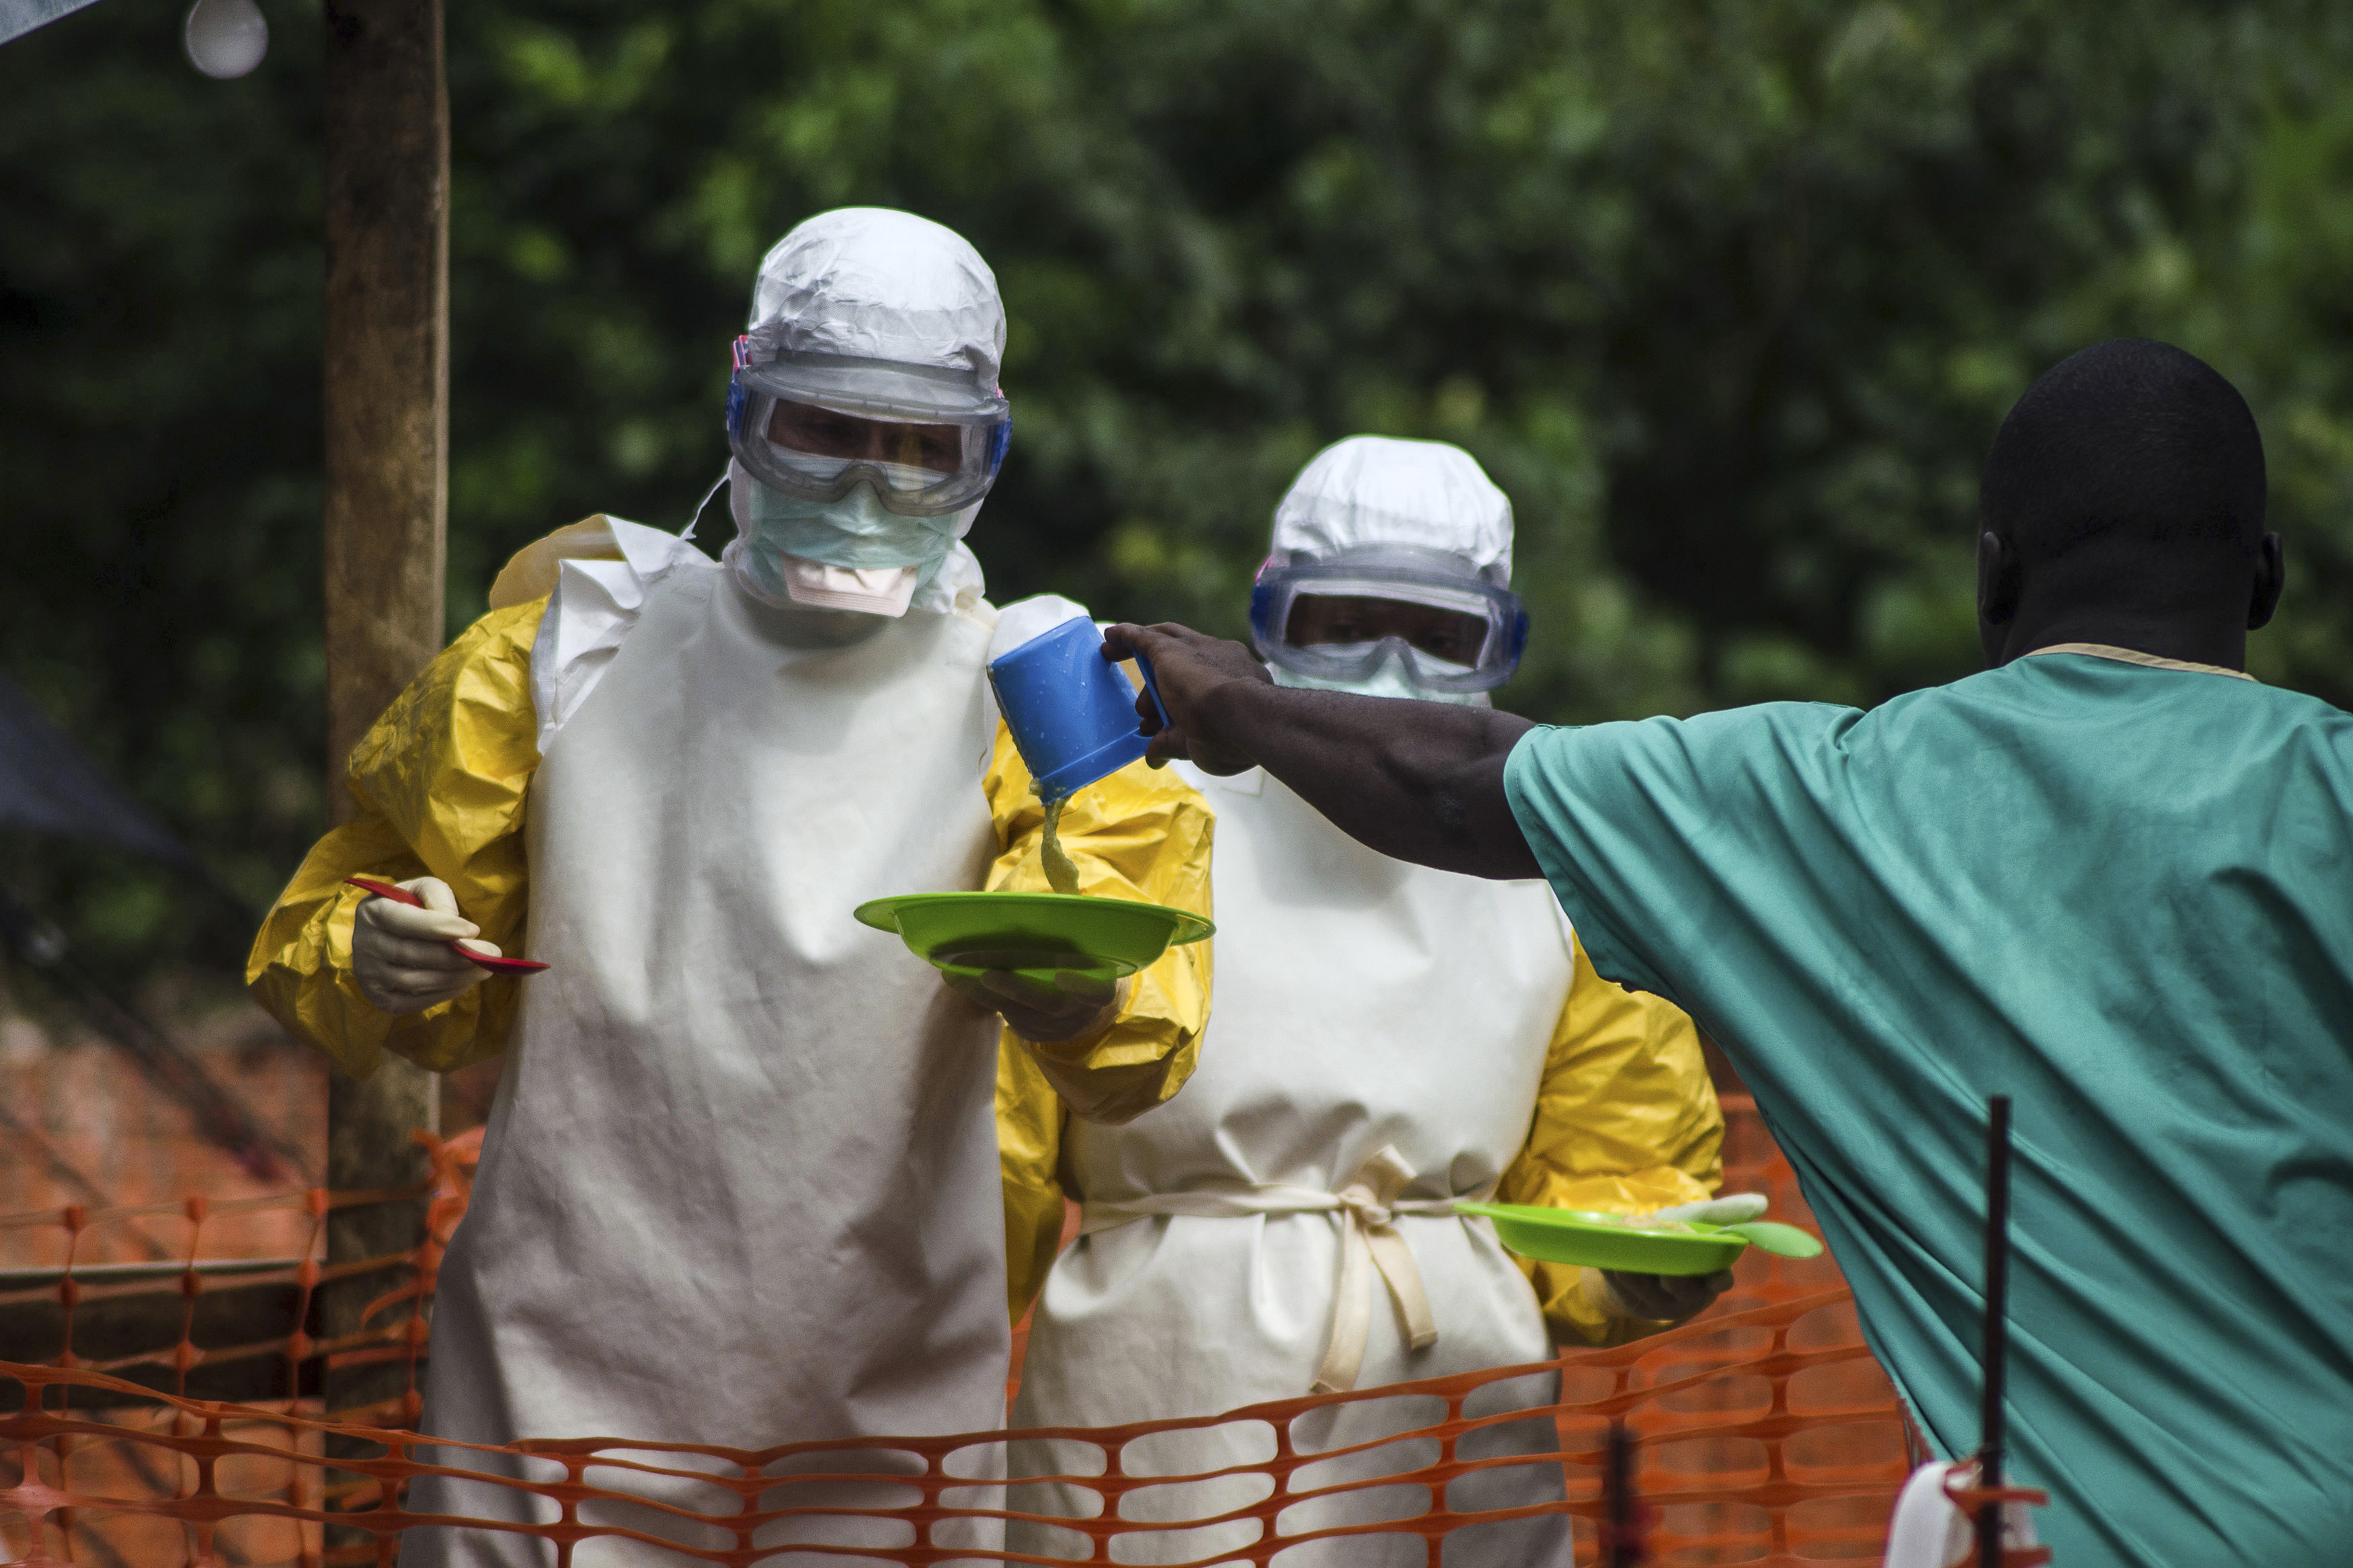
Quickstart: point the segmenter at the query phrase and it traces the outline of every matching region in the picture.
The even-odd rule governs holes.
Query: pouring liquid
[[[1075,896],[1081,893],[1075,865],[1062,849],[1059,837],[1059,819],[1068,796],[1045,803],[1041,859],[1042,866],[1050,888],[1057,894]]]

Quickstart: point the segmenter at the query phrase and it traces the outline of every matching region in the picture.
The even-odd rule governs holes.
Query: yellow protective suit
[[[1632,993],[1601,979],[1572,937],[1574,970],[1569,994],[1549,1043],[1527,1140],[1496,1187],[1497,1202],[1583,1208],[1633,1215],[1712,1196],[1721,1181],[1722,1117],[1694,1026],[1683,1011],[1653,994]],[[1066,1212],[1060,1156],[1067,1112],[1039,1069],[1021,1051],[1000,1051],[997,1098],[1000,1162],[1005,1191],[1009,1311],[1016,1321],[1029,1310],[1057,1256]],[[1667,1327],[1662,1323],[1606,1316],[1578,1290],[1580,1269],[1518,1258],[1558,1339],[1595,1345],[1619,1344]]]
[[[248,957],[246,980],[258,1001],[284,1026],[357,1076],[372,1073],[385,1048],[436,1072],[496,1057],[507,1046],[523,979],[492,975],[454,1000],[404,1017],[383,1014],[364,998],[351,977],[353,918],[364,893],[341,880],[355,873],[400,881],[428,874],[449,883],[462,913],[505,952],[519,953],[529,904],[523,843],[524,805],[538,756],[530,678],[531,653],[560,559],[618,560],[601,516],[562,529],[516,555],[492,591],[493,608],[440,654],[368,731],[349,759],[348,784],[359,813],[315,846],[264,921]],[[1191,1073],[1208,1006],[1211,949],[1208,941],[1173,949],[1136,977],[1113,1026],[1092,1039],[1066,1046],[1033,1044],[1006,1031],[1003,1043],[1089,1119],[1121,1121],[1174,1095]],[[1059,829],[1089,894],[1145,900],[1208,915],[1211,817],[1200,797],[1174,776],[1134,764],[1076,794]],[[1019,755],[1001,724],[983,784],[1001,848],[987,881],[990,889],[1047,890],[1039,857],[1043,817]],[[536,596],[503,605],[521,588]]]
[[[1616,1342],[1659,1328],[1597,1310],[1572,1269],[1533,1270],[1453,1203],[1475,1197],[1638,1212],[1707,1197],[1718,1179],[1722,1122],[1692,1024],[1673,1008],[1598,980],[1546,884],[1479,880],[1398,861],[1367,849],[1261,769],[1219,778],[1175,763],[1217,811],[1213,874],[1219,922],[1219,1005],[1185,1095],[1125,1128],[1094,1126],[1067,1117],[1026,1059],[1000,1051],[997,1102],[1011,1313],[1037,1300],[1012,1427],[1057,1429],[1209,1415],[1316,1389],[1366,1388],[1547,1360],[1560,1343]],[[1555,1424],[1539,1415],[1466,1433],[1459,1458],[1493,1463],[1449,1486],[1449,1505],[1479,1510],[1532,1509],[1562,1497]],[[1303,1449],[1335,1454],[1326,1482],[1369,1480],[1396,1468],[1384,1444],[1409,1423],[1398,1401],[1324,1407],[1293,1435]],[[1571,1542],[1563,1517],[1533,1513],[1446,1542],[1452,1568],[1567,1563]],[[1170,1526],[1217,1518],[1259,1495],[1230,1477],[1129,1497],[1122,1518]],[[1251,1459],[1246,1425],[1170,1433],[1155,1461],[1169,1474],[1208,1474]],[[1137,1563],[1222,1558],[1245,1543],[1242,1525],[1119,1538],[1113,1555]],[[1274,1532],[1395,1517],[1371,1491],[1288,1512]],[[1549,1405],[1556,1377],[1543,1373],[1482,1396],[1482,1415]],[[1017,1484],[1011,1507],[1042,1516],[1085,1511],[1064,1482]],[[1423,1560],[1421,1542],[1366,1537],[1329,1560],[1382,1565]],[[1034,1477],[1066,1468],[1049,1443],[1009,1444],[1009,1472]],[[1045,1528],[1013,1522],[1008,1550],[1035,1553],[1053,1540]],[[1066,1193],[1082,1203],[1079,1240],[1056,1258]]]
[[[614,519],[542,542],[495,592],[503,602],[427,668],[353,752],[350,780],[360,815],[319,844],[269,917],[248,964],[255,992],[287,1024],[361,1072],[389,1048],[435,1068],[500,1055],[502,1077],[468,1214],[439,1269],[422,1429],[459,1444],[505,1444],[533,1434],[614,1433],[647,1440],[779,1444],[804,1437],[967,1432],[1001,1420],[1007,1351],[992,1091],[1000,1027],[886,934],[853,923],[854,907],[881,894],[1036,882],[1029,781],[999,734],[984,668],[996,615],[970,581],[945,605],[881,622],[854,645],[812,648],[731,572],[677,536]],[[447,1005],[396,1020],[369,1007],[350,979],[353,872],[444,878],[491,941],[554,965],[528,981],[494,976]],[[1208,1005],[1208,953],[1177,949],[1136,980],[1111,1027],[1092,1040],[1028,1049],[1084,1116],[1115,1123],[1159,1103],[1191,1074]],[[1207,909],[1210,815],[1182,780],[1137,768],[1082,792],[1068,820],[1095,888]],[[418,1479],[411,1499],[422,1511],[520,1521],[538,1504],[486,1479],[520,1473],[509,1459],[448,1448],[452,1472]],[[525,1537],[423,1529],[403,1540],[404,1568],[487,1568],[529,1558]],[[699,1481],[675,1475],[625,1479],[641,1501],[688,1504]],[[873,1521],[828,1518],[823,1540],[871,1542]],[[618,1519],[670,1540],[674,1518],[631,1505]],[[802,1501],[859,1497],[829,1486]]]

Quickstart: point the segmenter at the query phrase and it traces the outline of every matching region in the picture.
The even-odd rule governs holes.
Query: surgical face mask
[[[748,540],[763,553],[777,552],[836,566],[863,569],[914,567],[934,574],[968,522],[969,510],[930,516],[912,516],[887,510],[871,486],[860,483],[838,499],[818,500],[791,496],[754,479],[748,500]]]
[[[1351,679],[1317,677],[1274,663],[1268,666],[1273,681],[1279,686],[1293,689],[1328,690],[1371,697],[1404,699],[1478,707],[1493,706],[1487,691],[1434,689],[1419,684],[1413,678],[1413,667],[1400,649],[1392,648],[1382,654],[1371,669]],[[1423,655],[1421,663],[1435,663]]]
[[[937,575],[978,508],[977,502],[959,512],[935,516],[910,516],[887,510],[871,486],[859,484],[836,500],[812,500],[779,492],[737,469],[731,479],[744,500],[736,516],[741,536],[726,552],[729,563],[757,595],[777,603],[807,597],[793,591],[785,557],[863,572],[912,569],[918,594]]]

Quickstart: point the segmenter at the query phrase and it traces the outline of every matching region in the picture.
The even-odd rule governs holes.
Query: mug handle
[[[1170,726],[1171,721],[1158,692],[1155,674],[1149,659],[1139,651],[1134,657],[1145,689],[1164,729]]]

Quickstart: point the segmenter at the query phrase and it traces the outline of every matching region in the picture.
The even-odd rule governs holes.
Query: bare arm
[[[1542,874],[1510,808],[1504,788],[1504,765],[1514,745],[1533,725],[1525,720],[1489,710],[1278,688],[1248,648],[1169,623],[1147,628],[1123,623],[1105,634],[1105,658],[1124,658],[1140,653],[1150,662],[1171,722],[1161,729],[1146,698],[1138,703],[1154,742],[1147,759],[1156,767],[1180,756],[1218,775],[1261,765],[1352,837],[1384,855],[1443,869],[1494,879],[1535,879]]]

